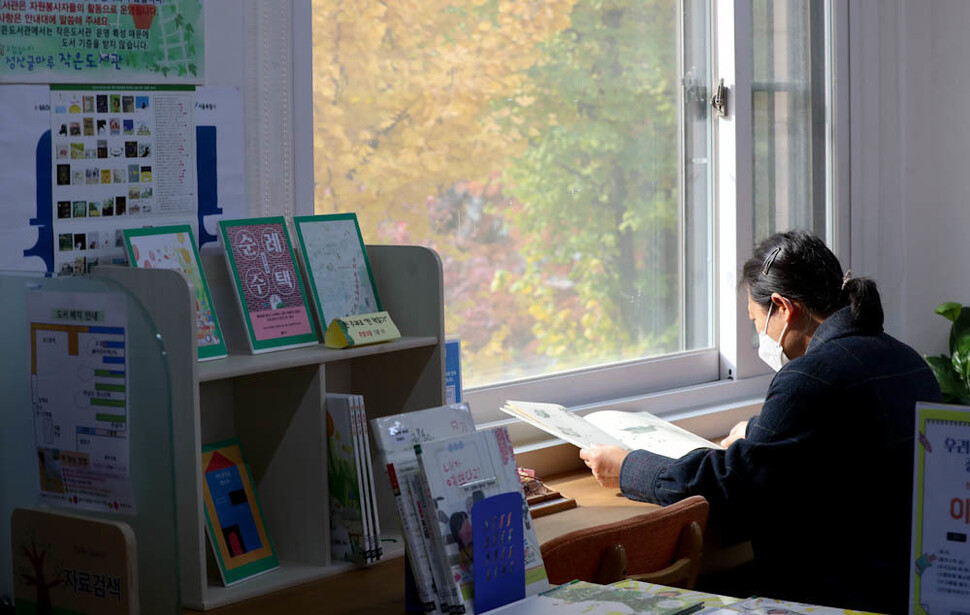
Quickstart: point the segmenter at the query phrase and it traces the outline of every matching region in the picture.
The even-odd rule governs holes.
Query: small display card
[[[325,345],[332,348],[342,348],[388,341],[400,338],[400,333],[387,312],[373,313],[334,319],[326,330],[325,337]]]

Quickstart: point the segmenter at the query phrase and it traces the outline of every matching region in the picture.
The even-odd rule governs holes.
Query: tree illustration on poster
[[[35,530],[28,533],[29,544],[20,544],[20,551],[30,565],[29,570],[23,567],[19,568],[18,573],[27,584],[35,588],[36,592],[36,611],[38,615],[48,615],[52,613],[51,589],[64,582],[64,578],[58,575],[55,569],[49,573],[46,568],[53,556],[51,544],[38,544]]]

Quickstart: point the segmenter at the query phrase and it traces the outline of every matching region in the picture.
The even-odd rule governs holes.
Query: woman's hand
[[[619,476],[622,465],[629,451],[619,446],[595,445],[591,447],[580,449],[579,455],[592,471],[593,475],[601,486],[614,488],[619,487]]]
[[[728,436],[721,440],[721,445],[725,448],[727,448],[734,442],[745,437],[748,421],[741,421],[732,428]]]

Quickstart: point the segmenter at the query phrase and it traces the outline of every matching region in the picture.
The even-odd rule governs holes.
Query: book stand
[[[497,495],[480,500],[473,505],[471,513],[473,545],[474,601],[475,612],[479,614],[515,601],[525,598],[525,569],[522,494],[516,491]]]

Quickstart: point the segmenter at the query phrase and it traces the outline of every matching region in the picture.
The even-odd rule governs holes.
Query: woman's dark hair
[[[843,279],[843,271],[837,258],[819,237],[807,232],[795,230],[773,235],[760,243],[743,267],[741,283],[747,288],[753,301],[768,309],[773,291],[800,303],[816,316],[826,318],[842,307],[849,306],[856,321],[866,330],[882,330],[883,312],[880,298],[875,282],[866,278]]]

